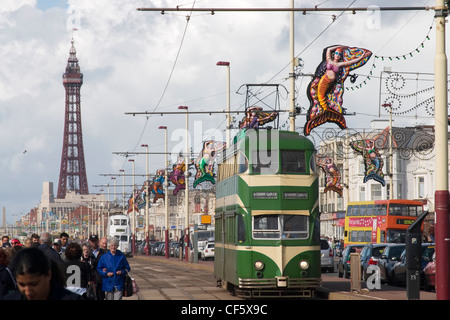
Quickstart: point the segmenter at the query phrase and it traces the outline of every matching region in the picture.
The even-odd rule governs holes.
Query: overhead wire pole
[[[291,56],[290,71],[289,78],[290,76],[290,100],[289,121],[289,131],[295,132],[295,73],[295,53],[294,30],[294,11],[290,11],[290,52]],[[290,0],[291,8],[294,9],[294,0]]]
[[[435,197],[435,218],[436,224],[435,233],[436,255],[436,292],[438,300],[450,300],[450,291],[449,287],[450,277],[450,220],[449,203],[450,199],[448,185],[448,127],[447,64],[447,59],[445,45],[445,19],[448,15],[448,1],[441,0],[437,0],[435,17],[436,21],[436,32],[435,75],[435,142],[436,158],[435,162],[436,174]]]

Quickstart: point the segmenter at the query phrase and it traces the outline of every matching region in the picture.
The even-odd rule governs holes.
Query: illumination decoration
[[[154,196],[153,199],[153,203],[157,203],[156,202],[159,198],[165,199],[165,194],[163,188],[163,184],[165,180],[164,178],[165,174],[165,170],[164,169],[160,169],[158,170],[157,170],[155,178],[149,188]]]
[[[342,186],[340,183],[341,175],[337,167],[332,158],[327,156],[323,156],[318,154],[316,158],[316,163],[323,171],[325,173],[326,185],[324,192],[325,193],[329,191],[333,191],[337,192],[342,197]]]
[[[396,116],[400,115],[404,115],[423,108],[428,115],[434,117],[434,86],[426,88],[410,93],[399,93],[398,91],[405,90],[406,80],[400,73],[396,72],[389,75],[385,82],[385,85],[388,95],[383,101],[382,106],[385,110],[387,114],[391,113]],[[404,105],[410,106],[408,109],[402,110],[402,101],[409,99],[411,100]],[[430,96],[422,101],[418,102],[418,98],[428,93]],[[450,84],[450,81],[446,82]]]
[[[305,136],[309,135],[312,129],[327,122],[331,122],[335,123],[342,129],[347,128],[342,108],[343,100],[344,88],[343,84],[348,76],[350,71],[365,65],[373,53],[366,49],[338,45],[328,47],[323,50],[322,61],[317,68],[313,78],[307,88],[307,95],[310,102],[310,107],[307,114],[307,121],[304,127],[304,132]]]
[[[175,187],[173,191],[173,195],[176,196],[180,190],[184,189],[186,188],[184,171],[185,173],[185,162],[183,158],[182,157],[178,157],[177,163],[173,166],[173,171],[169,174],[168,179],[169,181],[175,185]]]
[[[203,182],[208,181],[215,184],[215,180],[213,171],[214,167],[214,161],[218,153],[226,148],[226,143],[212,140],[208,140],[203,143],[203,148],[196,161],[195,162],[195,166],[197,171],[193,185],[194,188],[199,184]]]
[[[133,195],[129,197],[128,204],[128,208],[127,213],[129,213],[133,211],[133,205],[134,207],[134,211],[138,211],[143,208],[145,207],[147,199],[146,193],[146,189],[149,189],[148,185],[148,181],[145,181],[143,185],[140,190],[134,190]],[[150,197],[150,190],[148,190],[149,195]],[[151,207],[150,203],[149,202],[149,207]]]
[[[365,168],[365,176],[362,182],[366,183],[370,179],[374,180],[385,186],[384,175],[382,171],[383,167],[383,161],[380,154],[375,146],[374,140],[367,139],[363,140],[359,140],[350,142],[350,147],[362,155],[364,160]]]
[[[263,111],[262,107],[253,106],[246,109],[246,115],[240,123],[239,127],[242,129],[258,129],[262,125],[269,122],[273,121],[277,118],[278,114],[277,112],[271,112]]]

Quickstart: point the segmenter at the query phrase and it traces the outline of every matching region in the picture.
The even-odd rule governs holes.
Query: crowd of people
[[[48,231],[41,234],[33,234],[22,243],[19,239],[14,238],[10,240],[9,236],[3,236],[0,251],[0,300],[121,300],[126,273],[130,271],[130,266],[125,256],[118,248],[118,240],[114,238],[108,239],[92,235],[84,241],[69,239],[69,235],[64,232],[54,239]]]

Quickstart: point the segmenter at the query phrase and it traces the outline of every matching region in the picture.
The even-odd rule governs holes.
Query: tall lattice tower
[[[81,121],[80,89],[83,82],[83,75],[80,70],[73,39],[72,40],[72,45],[70,49],[69,56],[63,79],[63,84],[66,92],[65,101],[65,116],[63,145],[60,172],[57,197],[60,199],[65,198],[67,190],[71,190],[81,194],[89,194],[83,146],[83,139]]]

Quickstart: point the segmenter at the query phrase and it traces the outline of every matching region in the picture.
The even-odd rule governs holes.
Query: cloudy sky
[[[81,91],[82,127],[89,188],[91,193],[101,192],[96,186],[113,182],[101,174],[118,174],[121,168],[131,174],[132,164],[116,152],[143,152],[142,144],[148,144],[153,152],[164,151],[164,132],[157,129],[161,125],[168,126],[170,151],[179,151],[184,148],[185,115],[131,116],[127,112],[174,112],[181,104],[193,111],[220,111],[226,109],[226,68],[216,66],[217,61],[229,61],[231,65],[231,110],[244,110],[246,101],[246,84],[280,84],[279,109],[289,109],[289,12],[217,12],[213,15],[202,12],[137,12],[142,7],[222,8],[227,7],[289,7],[289,1],[261,0],[201,0],[192,2],[133,0],[0,0],[0,206],[5,208],[10,222],[13,214],[25,214],[40,202],[43,181],[52,181],[56,195],[62,150],[65,94],[62,79],[73,37],[84,81]],[[370,121],[379,117],[379,105],[387,96],[384,81],[379,80],[385,67],[401,73],[405,97],[394,120],[395,125],[433,124],[426,105],[400,116],[400,112],[413,108],[432,95],[432,90],[418,95],[412,93],[433,87],[432,76],[435,42],[434,11],[372,11],[352,13],[337,12],[295,13],[295,55],[303,61],[302,76],[298,77],[296,83],[297,102],[304,112],[310,107],[305,93],[310,77],[320,62],[323,48],[337,43],[369,49],[380,59],[371,58],[364,67],[354,70],[358,77],[353,85],[347,78],[344,99],[344,108],[357,115],[347,117],[348,127],[358,129],[370,128]],[[199,151],[203,138],[225,139],[225,116],[221,114],[205,115],[190,115],[191,141],[195,153]],[[328,8],[390,6],[393,1],[361,0],[295,0],[295,7],[311,8],[316,5]],[[272,88],[252,88],[259,99],[268,105],[274,105]],[[434,6],[436,1],[416,0],[395,1],[396,6]],[[150,155],[150,171],[154,172],[163,165],[163,156]],[[145,173],[145,155],[135,156],[136,173]],[[297,118],[296,125],[301,133],[306,118],[303,114]],[[286,124],[287,114],[280,115],[280,125]],[[142,183],[143,178],[136,177],[136,183]]]

